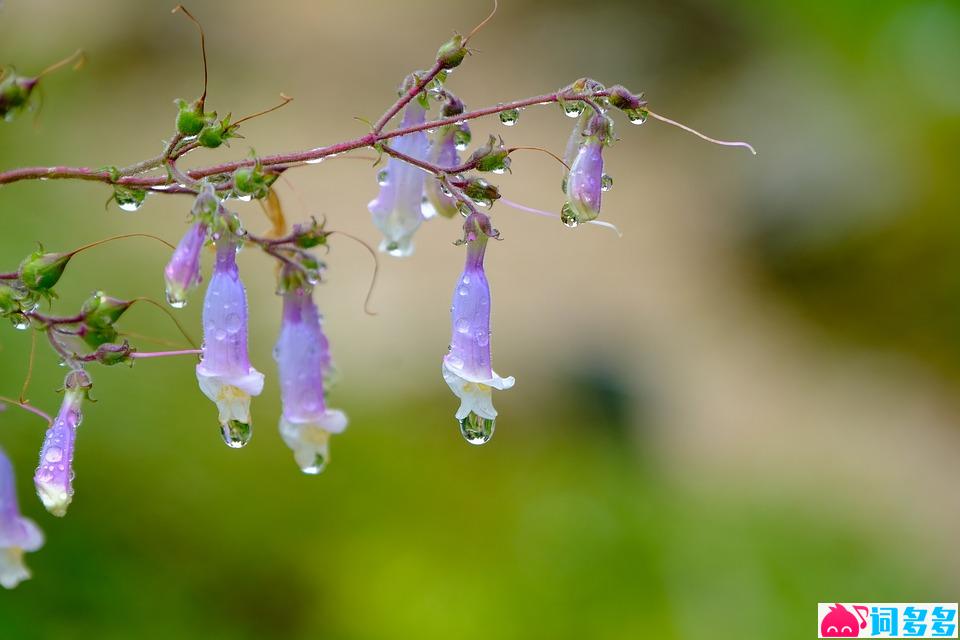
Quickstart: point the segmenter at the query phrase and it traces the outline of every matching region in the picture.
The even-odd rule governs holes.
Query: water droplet
[[[492,168],[492,173],[499,175],[501,175],[505,174],[507,170],[505,166],[500,166],[493,169]]]
[[[142,204],[134,201],[118,201],[118,205],[120,209],[129,212],[136,212],[140,207]]]
[[[585,106],[582,101],[577,100],[563,103],[563,109],[566,116],[572,118],[578,118],[582,113]]]
[[[320,164],[325,158],[321,157],[321,158],[312,159],[308,160],[305,161],[305,164]]]
[[[489,332],[490,331],[478,330],[475,335],[476,341],[478,345],[482,347],[488,345],[490,341]]]
[[[29,320],[27,316],[21,313],[13,313],[10,317],[12,323],[15,329],[20,330],[25,330],[29,328],[30,324]]]
[[[136,212],[142,205],[146,199],[147,191],[139,189],[133,189],[117,186],[114,192],[114,198],[119,208],[124,211],[129,212]]]
[[[241,201],[242,202],[250,202],[252,199],[252,195],[248,194],[244,194],[242,195],[238,195],[236,196],[237,200]]]
[[[60,447],[56,446],[51,446],[47,451],[45,455],[45,460],[51,463],[56,463],[62,460],[63,455],[63,451]]]
[[[225,325],[226,331],[232,334],[237,333],[242,327],[242,320],[240,315],[236,313],[228,313],[225,319]]]
[[[214,333],[215,340],[219,341],[223,341],[227,336],[227,332],[222,328],[218,328]]]
[[[603,174],[601,178],[601,187],[602,191],[606,192],[611,190],[613,185],[613,178],[607,174]]]
[[[181,296],[177,294],[172,291],[168,290],[166,293],[166,299],[169,305],[173,308],[180,309],[186,306],[187,302],[186,298]]]
[[[302,472],[309,475],[316,475],[322,472],[326,465],[326,460],[322,454],[317,454],[312,464],[300,468]]]
[[[470,284],[471,280],[471,278],[469,274],[465,274],[462,278],[462,283],[466,285],[466,284]]]
[[[248,444],[252,436],[252,427],[250,424],[241,422],[236,420],[231,420],[221,425],[221,434],[225,443],[232,448],[241,448]]]
[[[386,186],[389,181],[389,172],[385,169],[378,172],[377,177],[377,181],[380,186]]]
[[[37,477],[38,481],[46,483],[52,481],[53,477],[53,473],[51,468],[47,466],[43,466],[38,470]]]
[[[463,296],[467,296],[469,292],[468,287],[462,286],[458,288],[458,295]]]
[[[466,418],[459,420],[460,431],[465,440],[472,445],[481,445],[487,443],[493,436],[495,429],[495,419],[485,419],[471,412]]]
[[[499,116],[502,123],[506,126],[512,126],[516,124],[518,120],[519,116],[519,109],[510,109],[505,111],[501,112]]]
[[[454,139],[455,147],[458,151],[462,151],[466,150],[470,143],[471,139],[471,134],[469,130],[460,128],[454,134]]]
[[[461,318],[456,321],[455,325],[456,331],[462,334],[468,333],[469,329],[469,322],[465,318]]]
[[[560,216],[561,222],[566,226],[570,228],[574,228],[578,226],[579,222],[578,216],[569,202],[563,205]]]
[[[635,125],[641,125],[646,122],[648,115],[647,109],[639,108],[637,109],[625,109],[624,111],[630,122]]]

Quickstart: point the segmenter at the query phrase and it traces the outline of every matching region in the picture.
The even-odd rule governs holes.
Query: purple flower
[[[247,344],[247,301],[236,263],[236,254],[239,244],[235,236],[225,233],[217,242],[215,266],[204,300],[203,315],[204,340],[201,361],[195,368],[200,388],[205,395],[217,404],[222,433],[226,444],[235,448],[245,446],[252,435],[250,404],[251,397],[261,394],[264,382],[264,376],[250,365]]]
[[[188,291],[200,283],[202,279],[200,271],[200,253],[206,240],[208,228],[204,222],[195,222],[180,241],[164,271],[166,286],[166,297],[169,304],[176,308],[181,308],[186,305],[186,296]]]
[[[90,378],[84,371],[77,369],[68,374],[65,381],[64,396],[60,410],[53,423],[48,429],[41,449],[39,463],[34,479],[37,493],[46,509],[53,515],[60,517],[65,515],[74,493],[72,482],[74,477],[73,462],[76,431],[82,420],[81,406],[91,385]]]
[[[413,252],[412,237],[423,221],[422,202],[426,174],[423,170],[391,157],[387,163],[384,181],[378,196],[367,205],[375,224],[384,236],[379,249],[397,257],[409,256]],[[426,159],[428,143],[427,135],[420,131],[397,138],[393,145],[397,151],[418,159]],[[425,109],[414,99],[405,109],[401,128],[425,123]]]
[[[305,287],[293,287],[283,295],[283,313],[280,334],[274,352],[279,372],[283,410],[279,423],[280,435],[293,452],[295,460],[305,474],[316,474],[322,471],[329,459],[329,435],[343,431],[347,425],[347,418],[341,411],[327,408],[324,393],[324,379],[331,367],[328,341],[322,330],[321,319],[312,297],[312,289]]]
[[[166,294],[169,305],[179,309],[186,305],[186,296],[188,291],[199,284],[202,279],[200,271],[200,254],[206,240],[210,218],[220,209],[220,201],[213,186],[205,181],[195,201],[191,212],[195,222],[180,241],[164,271],[166,283]]]
[[[610,136],[610,125],[607,117],[597,114],[592,116],[583,131],[583,139],[572,163],[565,183],[566,203],[561,210],[561,219],[566,226],[573,227],[595,219],[599,215],[601,203],[601,194],[604,188],[604,180],[602,151]]]
[[[43,544],[44,540],[43,534],[33,521],[21,515],[18,503],[12,464],[4,452],[0,448],[0,585],[10,590],[31,575],[23,561],[23,553],[37,551]]]
[[[457,166],[459,162],[455,139],[459,127],[455,125],[449,125],[438,129],[432,137],[427,158],[429,162],[445,168]],[[426,219],[438,214],[449,219],[459,213],[456,200],[452,195],[444,193],[440,186],[440,181],[432,178],[427,178],[424,187],[423,214]]]
[[[488,238],[495,235],[487,215],[473,212],[466,220],[464,225],[467,250],[466,263],[455,290],[451,309],[452,335],[448,353],[443,357],[442,372],[445,380],[455,395],[460,398],[461,404],[455,415],[460,424],[462,435],[472,444],[483,444],[492,437],[497,413],[492,403],[492,389],[504,390],[514,386],[514,377],[501,378],[492,370],[490,339],[490,292],[483,265],[484,254]]]

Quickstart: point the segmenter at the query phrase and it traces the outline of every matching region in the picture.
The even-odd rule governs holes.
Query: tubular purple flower
[[[233,234],[225,233],[217,242],[215,266],[205,297],[203,311],[204,339],[200,364],[195,368],[200,388],[205,395],[217,404],[222,435],[227,445],[238,449],[248,443],[252,433],[250,410],[250,398],[261,393],[264,382],[264,375],[251,366],[248,355],[247,336],[248,311],[245,290],[239,276],[236,259],[239,242]]]
[[[599,216],[601,202],[601,194],[604,188],[604,180],[602,150],[609,140],[610,134],[610,123],[606,116],[594,114],[584,129],[582,141],[570,168],[565,185],[567,200],[561,211],[561,221],[570,228],[595,219]]]
[[[274,351],[279,373],[283,409],[279,424],[279,431],[284,441],[293,452],[295,460],[305,474],[319,474],[329,460],[329,438],[331,434],[340,433],[347,427],[347,418],[341,411],[327,408],[324,393],[324,379],[331,366],[328,341],[322,329],[321,319],[309,287],[294,287],[284,293],[281,329]]]
[[[378,196],[368,204],[374,223],[384,236],[379,248],[393,256],[400,257],[409,256],[413,251],[412,238],[423,221],[422,204],[426,174],[423,170],[391,157],[387,163],[384,182]],[[405,135],[396,139],[393,146],[397,151],[421,160],[426,159],[428,143],[427,135],[421,131]],[[413,100],[407,105],[400,127],[414,126],[425,122],[425,110],[418,100]]]
[[[23,560],[23,553],[37,551],[45,542],[41,531],[33,521],[21,515],[16,493],[15,481],[12,464],[2,449],[0,449],[0,585],[7,589],[12,589],[31,575]]]
[[[456,134],[459,129],[458,125],[448,125],[438,129],[431,139],[427,160],[433,164],[443,167],[452,167],[460,164],[455,140]],[[456,200],[452,195],[444,193],[441,188],[440,181],[434,178],[428,177],[425,182],[424,188],[423,213],[425,219],[438,215],[448,218],[452,218],[459,213]]]
[[[164,271],[166,286],[166,295],[168,303],[175,308],[183,308],[186,304],[188,291],[199,284],[202,280],[200,269],[200,253],[206,241],[211,216],[219,210],[220,202],[214,187],[209,183],[204,183],[193,205],[191,213],[195,221],[179,243]]]
[[[484,254],[488,238],[496,235],[486,215],[476,212],[469,215],[464,224],[467,252],[465,266],[454,291],[451,311],[452,335],[448,352],[443,358],[442,371],[444,379],[461,403],[455,415],[465,439],[472,444],[483,444],[492,437],[497,413],[492,402],[492,389],[502,390],[511,388],[515,381],[513,377],[502,378],[492,371],[490,337],[491,296],[483,265]]]
[[[73,464],[74,450],[77,430],[82,420],[81,406],[92,384],[87,373],[76,368],[68,374],[65,380],[64,396],[60,410],[53,423],[47,430],[40,454],[39,462],[34,479],[37,493],[45,508],[53,515],[60,517],[65,515],[74,493],[72,482],[74,478]]]
[[[179,243],[164,271],[166,286],[166,298],[169,304],[176,308],[181,308],[186,305],[188,291],[199,284],[202,279],[200,271],[200,253],[206,241],[208,226],[203,222],[195,222],[182,238]]]

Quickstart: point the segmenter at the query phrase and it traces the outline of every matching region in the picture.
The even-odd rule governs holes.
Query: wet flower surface
[[[204,340],[201,361],[196,368],[197,379],[202,392],[217,405],[222,434],[226,443],[233,448],[245,446],[252,435],[250,411],[251,397],[261,394],[265,377],[251,365],[248,354],[247,333],[248,313],[246,295],[236,263],[238,241],[233,235],[226,235],[217,240],[216,262],[204,302],[203,313]]]
[[[0,448],[0,585],[10,590],[15,587],[22,581],[32,576],[23,561],[23,553],[37,551],[44,543],[43,534],[33,521],[21,515],[16,493],[13,466],[4,451]]]
[[[293,287],[283,295],[283,314],[280,334],[273,353],[278,365],[283,409],[279,425],[281,437],[294,454],[295,461],[305,473],[316,474],[323,470],[329,459],[329,435],[343,431],[347,425],[347,417],[340,411],[327,408],[325,400],[325,379],[331,368],[329,343],[322,329],[320,316],[309,287]]]
[[[460,424],[462,435],[472,444],[483,444],[492,437],[497,413],[492,401],[492,389],[504,390],[512,387],[515,381],[513,377],[502,378],[493,371],[491,360],[490,329],[491,298],[489,285],[484,270],[483,261],[488,238],[494,234],[487,216],[473,212],[464,224],[467,253],[465,265],[454,291],[451,309],[452,334],[448,353],[443,357],[442,370],[444,379],[461,403],[455,415]]]
[[[90,380],[86,373],[80,370],[76,370],[68,374],[65,383],[64,398],[59,412],[46,433],[34,479],[37,493],[45,507],[51,514],[61,517],[65,515],[74,495],[73,482],[74,477],[73,462],[77,430],[82,420],[81,406],[90,386]]]

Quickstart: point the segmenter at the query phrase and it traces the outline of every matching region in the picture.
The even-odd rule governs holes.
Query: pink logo
[[[821,636],[825,638],[842,637],[858,637],[861,630],[867,627],[866,616],[869,611],[867,607],[854,605],[855,615],[838,602],[832,606],[821,622],[820,628]]]

